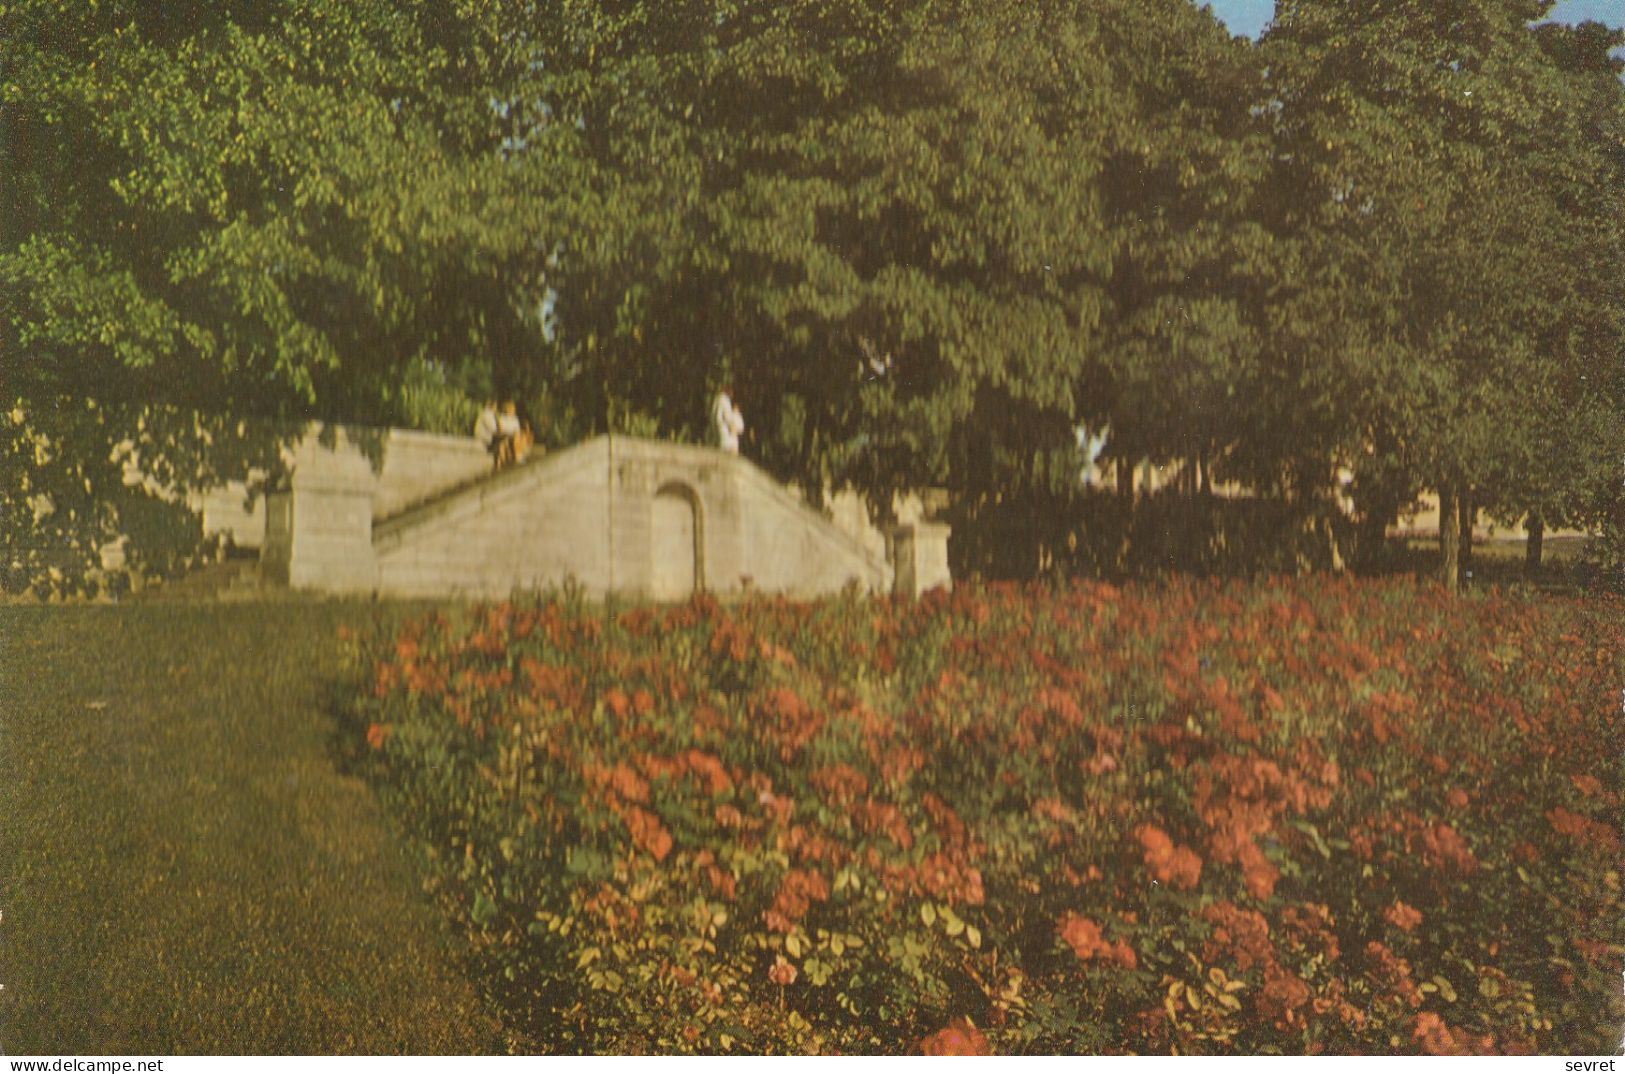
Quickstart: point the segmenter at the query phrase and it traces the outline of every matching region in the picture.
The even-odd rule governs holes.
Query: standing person
[[[731,385],[724,384],[719,391],[714,407],[714,418],[717,426],[720,449],[731,454],[739,454],[740,438],[746,428],[742,413],[731,399]]]
[[[480,446],[495,457],[498,447],[497,441],[499,428],[499,417],[495,400],[487,398],[475,424],[473,434]]]

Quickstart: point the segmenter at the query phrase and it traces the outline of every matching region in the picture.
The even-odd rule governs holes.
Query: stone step
[[[591,440],[585,445],[577,445],[554,452],[534,452],[523,461],[458,484],[373,522],[372,534],[375,547],[386,547],[416,527],[446,513],[461,503],[466,503],[486,495],[499,493],[505,488],[523,481],[528,475],[545,470],[555,479],[574,466],[591,463],[593,452],[582,448],[597,442]]]

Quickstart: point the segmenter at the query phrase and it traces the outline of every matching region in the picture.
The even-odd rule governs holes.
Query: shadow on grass
[[[1464,588],[1471,590],[1497,588],[1508,593],[1539,593],[1545,595],[1579,598],[1620,591],[1625,580],[1609,573],[1590,557],[1587,539],[1581,538],[1547,539],[1542,565],[1533,573],[1526,568],[1524,543],[1520,540],[1492,540],[1475,543],[1463,569]],[[1370,573],[1377,575],[1413,575],[1420,579],[1437,578],[1442,560],[1437,541],[1413,538],[1391,542],[1383,568]]]

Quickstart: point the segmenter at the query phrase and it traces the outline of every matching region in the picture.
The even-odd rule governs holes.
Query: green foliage
[[[356,655],[352,733],[382,791],[433,854],[433,884],[517,1029],[547,1049],[601,1052],[1332,1052],[1592,1052],[1609,1047],[1622,1012],[1616,973],[1622,933],[1619,758],[1592,745],[1618,729],[1617,682],[1625,653],[1617,607],[1489,597],[1460,602],[1434,586],[1320,580],[1306,583],[966,589],[916,602],[692,604],[601,613],[558,601],[480,607],[458,621],[436,615],[363,641]]]
[[[1531,509],[1586,525],[1601,518],[1582,507],[1611,479],[1625,436],[1619,421],[1622,298],[1618,266],[1625,247],[1617,214],[1603,207],[1622,179],[1618,134],[1625,98],[1609,48],[1620,39],[1597,28],[1529,27],[1551,4],[1465,3],[1368,5],[1305,1],[1281,4],[1263,47],[1270,73],[1278,171],[1275,226],[1299,238],[1301,280],[1282,308],[1278,341],[1300,383],[1271,392],[1277,405],[1302,408],[1286,439],[1354,469],[1367,511],[1388,519],[1417,484],[1466,490],[1509,522]]]
[[[95,511],[55,512],[18,539],[79,560],[81,575],[110,530],[128,535],[129,495],[103,462],[126,439],[142,442],[142,468],[177,493],[277,464],[277,435],[239,433],[239,421],[322,416],[356,422],[449,421],[452,417],[410,390],[413,371],[484,363],[505,371],[522,360],[523,313],[493,278],[518,288],[535,281],[512,256],[531,247],[537,219],[514,215],[513,198],[527,178],[497,161],[498,117],[468,106],[483,78],[468,65],[486,28],[471,14],[440,19],[379,4],[286,3],[271,21],[231,7],[177,14],[171,4],[105,4],[65,17],[56,3],[9,4],[3,14],[8,50],[0,96],[6,119],[7,213],[0,239],[0,353],[5,363],[5,403],[26,413],[29,436],[52,444],[50,464],[19,452],[20,483],[54,495],[90,476]],[[5,506],[13,519],[33,518],[13,493]],[[6,567],[26,574],[34,568],[13,550]],[[76,417],[86,400],[98,416],[93,424]],[[212,440],[208,451],[195,451],[200,429]],[[253,450],[220,449],[228,437]]]
[[[1043,577],[1150,578],[1173,572],[1209,577],[1255,577],[1334,569],[1337,551],[1352,544],[1349,522],[1341,517],[1273,498],[1192,496],[1171,487],[1141,497],[1131,504],[1114,492],[1092,491],[1071,496],[994,505],[966,526],[955,511],[948,515],[955,528],[951,563],[955,579],[990,579],[1035,576]],[[1035,543],[1045,557],[1035,564],[1030,554]]]
[[[20,402],[0,417],[0,441],[9,464],[0,473],[0,553],[0,592],[13,595],[29,592],[43,598],[128,589],[131,574],[162,578],[186,565],[199,547],[198,517],[188,509],[184,493],[253,452],[262,439],[247,436],[218,418],[207,424],[167,409],[146,406],[129,415],[99,405],[93,398],[55,398],[26,406]],[[88,455],[83,445],[114,441],[105,456]]]
[[[1601,525],[1618,514],[1625,253],[1615,195],[1625,176],[1625,98],[1605,30],[1528,25],[1547,4],[1285,2],[1261,47],[1237,39],[1188,0],[905,1],[544,0],[428,11],[371,1],[205,5],[123,0],[74,9],[25,0],[0,12],[8,53],[0,88],[8,214],[0,223],[0,348],[6,395],[73,472],[50,473],[20,450],[31,489],[76,487],[156,412],[174,417],[142,457],[201,480],[276,466],[276,436],[256,436],[220,464],[190,447],[202,427],[215,447],[242,419],[324,419],[461,431],[485,390],[528,401],[552,444],[611,428],[704,442],[715,389],[730,380],[749,423],[748,452],[807,488],[850,485],[887,504],[894,490],[946,486],[971,539],[1043,529],[1042,513],[1078,494],[1077,428],[1108,429],[1105,464],[1190,462],[1310,516],[1331,514],[1341,467],[1373,532],[1423,487],[1459,487],[1507,523],[1534,509],[1552,524]],[[85,494],[107,506],[46,518],[25,540],[82,565],[134,509],[121,485],[100,477]],[[1059,549],[1031,536],[1010,557],[1022,574],[1054,562]],[[92,401],[100,419],[87,425],[62,400]],[[6,569],[28,576],[38,564],[13,551]],[[10,492],[11,518],[36,516]]]
[[[473,428],[483,402],[496,394],[489,386],[489,371],[483,367],[449,370],[436,362],[419,360],[413,363],[404,371],[404,378],[399,388],[399,406],[408,427],[443,434],[466,434]]]

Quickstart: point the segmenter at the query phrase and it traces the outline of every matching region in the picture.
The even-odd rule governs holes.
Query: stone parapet
[[[700,590],[726,595],[756,591],[808,598],[853,586],[874,594],[893,590],[895,568],[872,542],[839,527],[750,462],[714,449],[607,435],[496,473],[465,443],[394,434],[384,437],[381,469],[370,462],[364,449],[379,442],[374,431],[355,438],[337,430],[302,439],[289,457],[291,479],[269,499],[262,566],[267,578],[296,588],[425,597],[505,597],[513,592],[574,584],[590,595],[672,600]],[[946,526],[917,521],[896,531],[910,571],[906,590],[915,593],[947,583]],[[392,472],[414,480],[389,482]]]
[[[327,442],[310,435],[293,447],[288,488],[273,493],[268,502],[266,537],[262,562],[269,579],[295,588],[350,593],[375,591],[378,578],[372,542],[373,496],[377,481],[371,464],[356,442],[339,429]]]
[[[891,538],[894,572],[894,592],[901,596],[917,597],[935,588],[951,589],[952,581],[948,555],[949,526],[942,523],[918,521],[897,526],[892,530]]]

